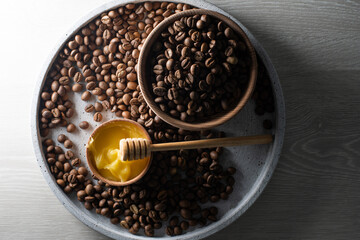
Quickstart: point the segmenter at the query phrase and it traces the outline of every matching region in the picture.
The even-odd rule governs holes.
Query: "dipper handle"
[[[151,152],[162,151],[168,151],[184,149],[210,148],[217,147],[237,146],[244,145],[267,144],[273,141],[273,135],[257,135],[255,136],[247,136],[224,138],[219,138],[198,140],[178,142],[161,143],[157,144],[151,144],[150,140],[145,139],[141,138],[128,138],[120,140],[120,152],[122,160],[131,160],[142,159],[151,155]]]

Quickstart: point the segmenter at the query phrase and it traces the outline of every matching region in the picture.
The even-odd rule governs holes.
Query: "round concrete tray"
[[[236,181],[233,192],[227,201],[220,201],[215,204],[219,209],[218,221],[201,228],[195,227],[191,228],[183,235],[172,237],[165,235],[163,230],[157,230],[155,237],[163,239],[198,239],[203,238],[224,228],[234,221],[248,209],[258,197],[270,179],[279,158],[283,142],[285,129],[285,107],[280,83],[276,72],[267,54],[260,44],[248,30],[237,20],[222,10],[213,5],[201,0],[180,0],[180,1],[194,6],[219,12],[231,18],[245,31],[257,52],[260,59],[264,64],[270,77],[275,99],[275,113],[260,117],[256,116],[254,112],[254,104],[251,100],[246,106],[236,117],[225,124],[216,128],[223,131],[229,136],[235,136],[271,133],[276,137],[272,145],[236,147],[226,148],[221,158],[223,166],[234,166],[238,170],[235,176]],[[95,230],[114,239],[149,239],[143,235],[133,235],[118,225],[111,224],[109,219],[85,209],[82,203],[77,200],[75,194],[66,195],[57,184],[50,171],[43,152],[39,131],[38,116],[41,90],[45,82],[47,73],[59,51],[70,36],[83,26],[103,12],[133,1],[115,0],[103,5],[91,12],[74,25],[63,37],[53,50],[46,61],[39,77],[35,90],[32,108],[31,125],[34,148],[38,163],[45,178],[50,187],[61,203],[76,217],[85,224]],[[76,113],[71,120],[75,125],[84,120],[91,122],[92,127],[86,131],[77,131],[71,134],[71,138],[77,147],[85,145],[91,132],[99,124],[92,121],[92,115],[83,111],[86,103],[80,100],[80,94],[69,94],[75,105]],[[265,131],[262,127],[262,122],[264,118],[271,119],[275,124],[274,129]],[[85,147],[75,148],[75,150],[85,164]],[[66,128],[58,128],[51,132],[50,137],[56,136],[61,132],[65,132]],[[113,114],[108,112],[104,114],[104,121],[114,118]]]

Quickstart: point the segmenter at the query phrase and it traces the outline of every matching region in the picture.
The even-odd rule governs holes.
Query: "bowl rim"
[[[105,122],[96,127],[89,137],[88,141],[86,145],[86,157],[87,163],[92,173],[99,179],[112,186],[126,186],[135,183],[141,179],[147,172],[149,169],[151,165],[152,159],[152,155],[151,153],[150,158],[146,166],[141,173],[134,178],[131,179],[125,182],[115,181],[106,178],[102,176],[94,165],[93,161],[90,158],[90,152],[88,146],[89,143],[95,134],[103,128],[109,125],[115,125],[122,122],[128,122],[132,124],[141,130],[144,134],[147,140],[148,139],[151,143],[151,139],[147,131],[138,123],[132,120],[123,118],[118,118],[120,119],[112,119]]]
[[[256,84],[258,65],[255,50],[246,34],[240,26],[228,17],[220,13],[205,9],[192,9],[177,13],[165,19],[156,26],[146,39],[140,52],[138,64],[138,73],[137,71],[138,80],[142,94],[146,102],[149,106],[156,114],[159,117],[164,121],[173,126],[187,130],[198,131],[198,130],[214,128],[228,121],[236,115],[246,104],[253,92]],[[149,63],[148,58],[151,51],[152,44],[154,44],[162,32],[170,25],[181,18],[196,15],[201,15],[206,14],[225,22],[235,33],[239,34],[245,43],[246,48],[251,60],[251,65],[249,73],[249,81],[245,91],[239,99],[235,106],[227,111],[218,113],[212,116],[209,116],[208,120],[200,122],[187,122],[177,119],[162,111],[156,103],[155,103],[153,95],[149,87],[151,83],[149,79],[146,79],[148,63]]]
[[[90,228],[106,236],[117,239],[146,240],[150,238],[143,236],[130,234],[126,231],[115,230],[102,223],[97,216],[95,217],[82,207],[79,207],[71,197],[62,190],[51,173],[44,154],[42,143],[42,137],[40,136],[39,121],[38,115],[41,90],[46,80],[47,73],[52,65],[61,49],[70,38],[74,34],[105,11],[117,8],[129,3],[139,3],[144,1],[136,0],[113,0],[98,6],[81,17],[60,37],[45,59],[38,76],[33,91],[34,91],[30,119],[31,134],[35,156],[41,172],[49,187],[58,199],[61,204],[75,217]],[[263,170],[254,184],[253,190],[247,193],[239,204],[234,207],[228,215],[209,225],[189,232],[183,235],[170,237],[164,236],[157,239],[171,240],[202,239],[223,229],[232,223],[245,212],[258,198],[265,188],[272,176],[279,159],[283,145],[286,125],[286,118],[284,97],[277,72],[269,56],[264,48],[251,32],[237,19],[217,6],[203,0],[177,0],[178,3],[189,4],[195,7],[215,10],[227,16],[242,27],[247,34],[269,74],[274,94],[276,106],[275,110],[276,118],[275,138],[272,149],[267,158]],[[152,2],[158,1],[161,2],[165,0],[148,0]]]

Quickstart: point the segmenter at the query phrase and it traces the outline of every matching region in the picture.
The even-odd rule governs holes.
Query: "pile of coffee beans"
[[[208,15],[196,15],[188,17],[183,17],[172,24],[161,34],[160,38],[154,45],[151,56],[152,64],[152,80],[154,81],[152,85],[155,101],[163,111],[168,113],[173,117],[188,122],[200,121],[217,113],[228,111],[238,102],[248,82],[251,61],[244,42],[233,30],[222,21]]]
[[[136,100],[130,101],[134,98],[138,98],[140,90],[138,85],[136,71],[139,54],[146,38],[155,27],[165,18],[171,15],[192,8],[188,4],[163,2],[147,2],[139,4],[128,4],[123,7],[106,12],[83,28],[68,42],[59,55],[47,77],[47,84],[44,88],[41,96],[43,101],[41,113],[41,136],[47,136],[49,129],[59,126],[67,126],[74,112],[68,93],[71,91],[81,93],[82,101],[91,101],[95,97],[104,108],[87,109],[94,114],[94,121],[101,122],[103,118],[100,112],[104,109],[113,112],[116,116],[143,122],[152,120],[155,116],[148,114],[148,107],[144,105],[139,108]]]
[[[205,138],[222,137],[223,133],[209,131],[193,132],[175,128],[163,122],[147,105],[139,88],[136,75],[137,61],[143,42],[151,31],[165,18],[175,13],[190,9],[190,5],[164,2],[147,2],[136,4],[129,4],[102,14],[74,35],[61,51],[49,72],[41,97],[42,101],[39,119],[44,153],[50,169],[58,185],[68,194],[76,194],[78,200],[84,203],[84,207],[108,218],[112,223],[129,230],[133,235],[142,231],[148,236],[154,236],[154,230],[164,226],[166,234],[171,236],[182,234],[191,226],[203,226],[210,222],[216,221],[218,211],[215,206],[204,207],[203,203],[213,203],[227,199],[233,190],[235,168],[223,168],[220,158],[222,148],[160,152],[153,155],[154,160],[148,172],[139,182],[125,187],[113,187],[89,175],[76,153],[77,146],[71,140],[71,135],[79,131],[87,131],[91,121],[103,121],[102,111],[109,110],[116,116],[134,120],[143,125],[154,142],[184,141]],[[71,123],[71,119],[75,112],[72,100],[71,92],[81,95],[83,101],[97,101],[87,105],[85,111],[93,114],[93,119],[79,123],[78,127]],[[55,127],[62,128],[69,133],[57,135],[56,139],[51,139],[48,134]]]
[[[52,139],[46,138],[43,142],[44,152],[45,150],[45,156],[49,165],[50,170],[56,179],[57,184],[62,187],[65,193],[71,193],[73,190],[78,191],[84,188],[85,185],[91,183],[91,179],[85,179],[88,174],[88,170],[84,167],[80,166],[81,160],[75,156],[74,152],[70,150],[64,152],[62,148],[56,145]],[[66,136],[61,133],[58,137],[58,141],[65,144],[68,140]],[[80,167],[77,170],[76,167]]]

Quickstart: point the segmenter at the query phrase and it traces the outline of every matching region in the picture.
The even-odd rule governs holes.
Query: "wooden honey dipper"
[[[244,145],[267,144],[273,141],[273,135],[258,135],[256,136],[243,136],[239,137],[219,138],[198,140],[178,142],[161,143],[157,144],[152,144],[150,140],[142,138],[131,138],[121,139],[119,144],[120,148],[120,156],[123,161],[142,159],[151,155],[151,152],[162,151],[168,151],[184,149],[210,148],[215,147],[237,146]]]

